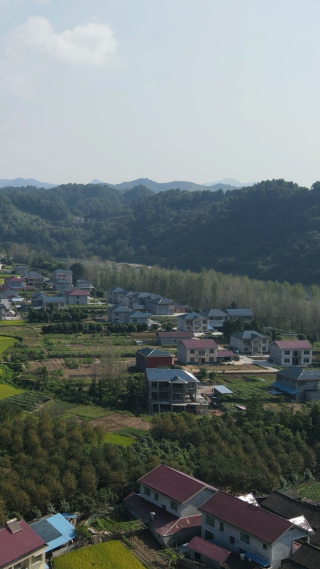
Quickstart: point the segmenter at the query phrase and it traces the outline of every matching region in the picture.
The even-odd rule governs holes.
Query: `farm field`
[[[128,414],[112,412],[104,417],[96,420],[96,419],[91,422],[92,425],[99,425],[103,427],[106,432],[113,433],[120,430],[128,428],[131,429],[136,429],[144,431],[149,431],[151,427],[150,421],[145,421],[140,417],[132,416]]]
[[[54,569],[90,569],[94,566],[97,569],[144,569],[141,564],[127,548],[118,541],[109,541],[109,542],[79,549],[58,557],[54,559]]]
[[[272,389],[271,385],[275,380],[275,374],[269,374],[263,376],[263,377],[251,375],[250,376],[239,374],[235,376],[233,375],[227,376],[225,373],[222,377],[221,374],[215,381],[216,385],[220,384],[224,385],[233,391],[233,395],[227,396],[224,399],[227,404],[248,402],[252,396],[256,396],[266,402],[271,402],[278,403],[278,396],[273,396],[268,392]]]
[[[16,395],[23,393],[23,390],[20,390],[5,384],[0,384],[0,400],[3,400]]]
[[[26,326],[27,324],[25,321],[21,320],[3,320],[5,321],[0,321],[0,327],[17,327]]]
[[[106,433],[103,439],[103,442],[111,443],[112,444],[116,444],[125,447],[131,446],[135,441],[135,439],[129,436],[123,436],[118,434],[112,433]]]
[[[17,340],[15,338],[11,338],[4,336],[0,336],[0,356],[9,348],[10,348],[15,344]]]

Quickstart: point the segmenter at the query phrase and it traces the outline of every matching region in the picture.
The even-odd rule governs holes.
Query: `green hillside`
[[[320,250],[320,182],[315,183],[311,190],[283,180],[272,180],[238,191],[202,191],[192,192],[176,190],[162,191],[156,194],[142,185],[129,190],[119,190],[105,186],[68,184],[49,190],[33,188],[5,188],[0,190],[2,207],[0,213],[0,242],[27,243],[31,249],[48,251],[53,255],[64,256],[68,253],[72,256],[87,257],[95,254],[104,259],[158,265],[198,271],[202,268],[213,268],[221,272],[242,274],[261,279],[320,284],[320,270],[318,262]],[[83,224],[74,218],[84,218]]]

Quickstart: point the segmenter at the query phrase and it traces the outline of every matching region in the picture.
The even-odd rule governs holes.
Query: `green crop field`
[[[64,414],[65,417],[77,417],[86,421],[91,421],[89,420],[98,419],[107,416],[111,412],[102,407],[97,406],[81,405],[77,406],[67,410]]]
[[[267,402],[278,402],[277,396],[273,396],[268,392],[272,389],[271,385],[275,380],[275,376],[270,374],[266,375],[262,378],[258,376],[250,376],[244,374],[243,378],[236,378],[231,376],[227,377],[224,375],[219,375],[216,381],[216,384],[221,384],[226,385],[229,389],[233,391],[233,395],[227,396],[223,399],[226,403],[233,402],[243,403],[248,402],[252,396],[256,396]]]
[[[96,569],[144,569],[140,562],[138,561],[128,549],[118,541],[111,541],[88,547],[82,548],[63,555],[54,559],[54,569],[90,569],[93,567]]]
[[[125,447],[131,446],[135,441],[132,437],[119,435],[119,434],[110,433],[106,433],[104,436],[103,441],[108,443],[115,444]]]
[[[23,391],[4,384],[0,384],[0,400],[2,400],[15,395],[20,395],[18,394],[23,393]]]
[[[316,501],[320,503],[320,482],[312,482],[305,484],[297,489],[298,492],[301,497],[301,498],[305,497]]]
[[[7,337],[3,336],[0,336],[0,356],[9,348],[10,348],[15,344],[17,340],[14,338]]]
[[[17,321],[11,320],[13,321],[7,320],[3,320],[5,321],[0,321],[0,327],[7,327],[22,326],[26,326],[27,324],[27,322],[22,320],[15,320]]]

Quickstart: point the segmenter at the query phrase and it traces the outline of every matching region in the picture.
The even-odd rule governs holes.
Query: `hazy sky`
[[[320,46],[320,0],[0,0],[0,178],[31,177],[52,183],[75,182],[87,183],[94,178],[114,183],[146,176],[157,181],[186,180],[202,183],[232,177],[244,182],[273,178],[284,178],[309,186],[320,177],[320,77],[319,68]]]

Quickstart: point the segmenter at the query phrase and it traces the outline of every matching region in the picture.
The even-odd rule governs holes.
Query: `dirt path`
[[[166,569],[168,565],[166,561],[161,557],[157,553],[158,546],[147,536],[143,537],[139,537],[135,536],[130,540],[134,548],[132,552],[141,562],[143,564],[147,567],[158,569]]]

